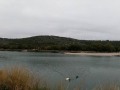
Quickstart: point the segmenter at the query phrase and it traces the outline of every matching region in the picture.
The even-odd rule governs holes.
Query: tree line
[[[80,40],[69,38],[54,36],[36,36],[32,37],[18,39],[14,39],[0,38],[0,49],[3,50],[25,50],[23,49],[32,50],[40,51],[43,50],[51,50],[68,51],[87,51],[104,52],[119,52],[120,50],[120,41],[111,41],[107,40],[103,41],[99,40]]]

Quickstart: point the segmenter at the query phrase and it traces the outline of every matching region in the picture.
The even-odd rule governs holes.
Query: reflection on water
[[[22,52],[16,52],[0,51],[0,67],[4,67],[17,66],[24,66],[28,68],[32,71],[38,74],[42,77],[46,79],[49,82],[53,81],[52,82],[51,84],[59,83],[61,80],[67,83],[69,83],[64,79],[67,77],[71,78],[71,88],[77,86],[75,85],[79,85],[82,81],[87,85],[85,86],[89,87],[89,88],[101,82],[114,81],[115,81],[119,82],[120,70],[120,57],[97,57],[83,56],[71,55],[67,55],[56,53],[48,53]],[[77,75],[80,78],[75,79]]]

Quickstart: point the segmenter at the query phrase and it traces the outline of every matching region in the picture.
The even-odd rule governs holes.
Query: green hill
[[[100,41],[84,40],[79,40],[70,38],[55,36],[36,36],[32,37],[16,39],[0,38],[0,49],[3,50],[25,50],[25,49],[33,51],[32,50],[38,51],[47,50],[51,50],[68,51],[88,51],[105,52],[116,52],[120,51],[120,41],[107,41],[109,40],[104,41]]]

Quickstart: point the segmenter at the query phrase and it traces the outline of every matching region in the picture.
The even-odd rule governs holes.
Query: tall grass
[[[31,74],[29,70],[21,68],[15,67],[11,69],[0,70],[0,90],[49,90],[49,89],[46,83],[40,79],[39,79],[35,76]]]
[[[6,69],[4,69],[0,70],[0,90],[53,90],[49,88],[46,82],[39,78],[38,78],[34,75],[28,70],[23,68],[15,67],[14,68]],[[93,90],[120,90],[120,86],[117,84],[105,84],[107,85],[103,84],[105,85],[99,85],[99,86],[94,88]],[[62,82],[54,86],[56,87],[55,90],[70,90],[68,89],[72,90],[69,88],[66,87],[68,86],[65,86],[64,82]],[[79,85],[78,87],[73,89],[74,90],[85,90],[83,89],[82,89]]]
[[[100,85],[93,89],[94,90],[120,90],[120,86],[117,84],[103,84],[105,85]]]

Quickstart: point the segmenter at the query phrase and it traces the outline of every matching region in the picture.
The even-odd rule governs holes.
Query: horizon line
[[[19,37],[0,37],[0,38],[7,39],[21,39],[34,37],[41,36],[47,36],[60,37],[73,39],[79,40],[92,41],[120,41],[120,40],[116,40],[104,39],[105,40],[101,39],[102,40],[98,39],[81,39],[70,37],[61,36],[57,35],[34,35],[32,36]]]

